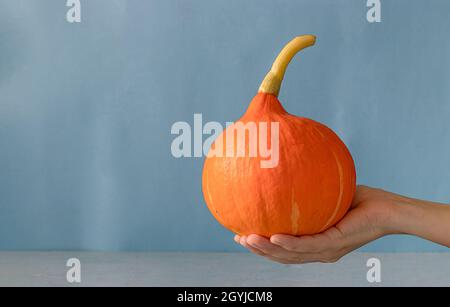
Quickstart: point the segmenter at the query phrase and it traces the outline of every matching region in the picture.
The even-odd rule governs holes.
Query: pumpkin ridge
[[[240,203],[238,200],[237,203],[234,196],[235,192],[233,186],[231,186],[229,192],[230,198],[231,196],[231,201],[234,206],[233,205],[234,210],[232,211],[237,212],[237,213],[241,227],[242,228],[247,229],[249,228],[248,221],[246,214],[242,212],[241,208]],[[248,234],[243,232],[245,231],[240,231],[244,234],[246,235]],[[236,163],[236,159],[232,162]],[[244,226],[246,227],[242,227],[242,225]]]
[[[297,234],[298,233],[300,214],[300,209],[297,202],[296,201],[295,196],[295,192],[294,188],[292,188],[291,213],[291,222],[292,232],[293,234]]]
[[[324,225],[319,232],[321,232],[327,229],[334,220],[342,205],[343,193],[343,185],[344,187],[343,180],[343,171],[342,166],[338,159],[336,154],[332,148],[331,151],[334,157],[335,161],[337,165],[339,177],[339,194],[336,206],[331,216]]]
[[[265,197],[261,197],[260,202],[263,204],[258,204],[256,210],[259,211],[255,214],[259,214],[258,213],[262,215],[262,223],[261,227],[265,233],[269,228],[270,230],[270,225],[271,218],[269,214],[270,210],[269,209],[269,205]],[[263,190],[263,184],[261,184],[260,179],[261,178],[257,177],[258,185],[258,194],[263,195],[265,194]]]

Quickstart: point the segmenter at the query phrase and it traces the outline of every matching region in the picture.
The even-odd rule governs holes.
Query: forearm
[[[392,219],[392,229],[394,233],[401,233],[415,235],[448,247],[450,247],[450,205],[441,204],[425,201],[403,197],[399,197],[395,202]]]

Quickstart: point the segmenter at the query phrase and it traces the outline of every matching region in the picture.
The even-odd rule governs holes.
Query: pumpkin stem
[[[302,36],[297,36],[286,45],[281,51],[275,60],[273,64],[271,69],[262,82],[258,92],[263,93],[271,94],[275,96],[278,96],[283,78],[287,67],[290,62],[297,52],[307,47],[314,45],[316,38],[314,35],[304,35]]]

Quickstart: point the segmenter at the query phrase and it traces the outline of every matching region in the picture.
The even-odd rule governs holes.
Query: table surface
[[[450,253],[401,253],[391,254],[353,253],[332,264],[283,265],[271,262],[251,254],[243,253],[108,253],[97,252],[0,252],[0,286],[263,286],[438,286],[450,286]],[[70,268],[65,265],[70,258],[76,258],[80,260],[81,283],[69,283],[65,277]],[[367,260],[374,257],[380,259],[381,269],[381,283],[368,283],[367,272],[371,269],[367,265]]]

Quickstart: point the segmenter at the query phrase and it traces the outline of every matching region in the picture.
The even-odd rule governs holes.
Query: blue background
[[[193,122],[193,113],[202,113],[205,121],[225,122],[237,119],[243,113],[280,48],[295,35],[309,33],[318,35],[317,45],[296,57],[288,69],[280,98],[289,112],[323,122],[336,131],[347,144],[355,159],[359,183],[377,186],[406,195],[450,203],[450,1],[382,1],[382,22],[371,24],[366,21],[366,0],[335,1],[209,0],[176,1],[172,0],[144,1],[107,0],[82,1],[82,23],[70,25],[66,20],[65,1],[0,0],[0,249],[93,249],[97,250],[232,251],[243,250],[232,241],[232,235],[214,220],[205,206],[201,191],[202,158],[178,159],[171,156],[171,125],[177,121]],[[379,240],[362,249],[373,251],[421,251],[446,249],[417,238],[393,236]]]

